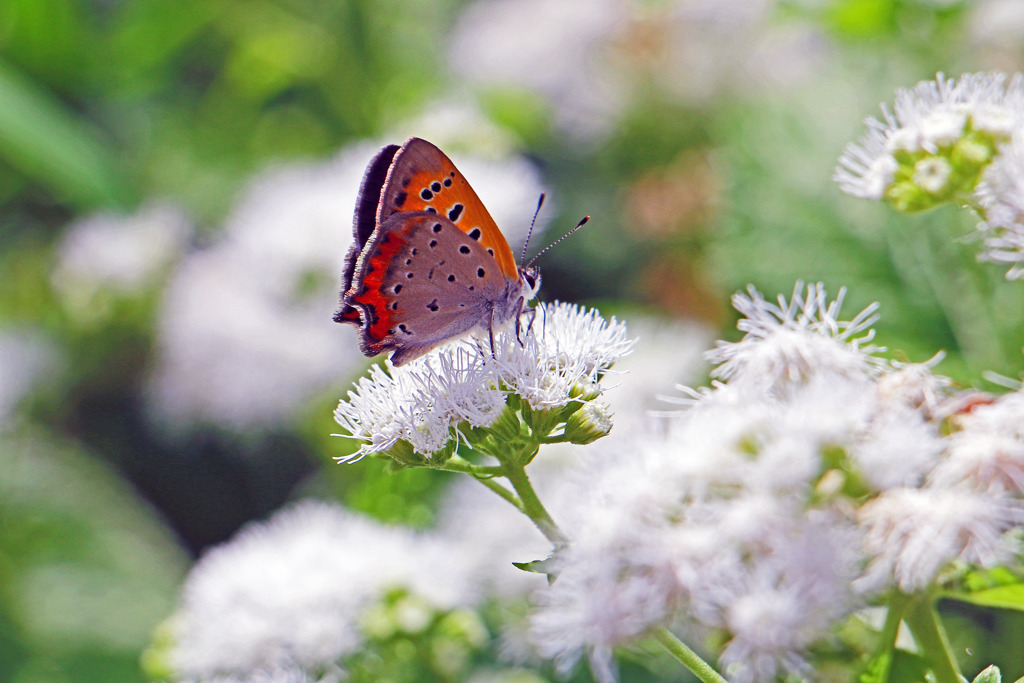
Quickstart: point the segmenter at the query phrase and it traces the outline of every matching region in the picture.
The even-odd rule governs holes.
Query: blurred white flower
[[[630,316],[625,322],[635,342],[632,353],[618,361],[605,381],[609,389],[604,396],[613,410],[616,424],[647,425],[652,411],[664,409],[666,395],[676,393],[675,387],[681,383],[690,384],[707,372],[708,366],[703,353],[712,341],[712,330],[696,322],[664,320],[641,316]]]
[[[215,680],[218,676],[248,680],[274,670],[302,671],[312,680],[341,680],[341,660],[359,649],[364,640],[363,621],[389,590],[403,590],[430,609],[442,611],[473,605],[479,598],[475,581],[465,572],[457,546],[438,537],[419,535],[362,518],[334,505],[307,500],[274,516],[269,522],[248,525],[233,540],[204,554],[188,577],[178,611],[171,622],[174,630],[172,666],[182,679]]]
[[[1024,494],[1024,392],[1018,390],[997,398],[991,403],[974,406],[968,413],[956,416],[957,429],[949,436],[947,456],[932,475],[933,482],[940,486],[967,485],[996,496],[1006,493]]]
[[[98,213],[77,221],[67,227],[57,248],[57,260],[52,275],[52,283],[63,299],[69,312],[81,318],[98,317],[96,295],[103,290],[109,290],[120,296],[138,295],[155,286],[158,280],[182,255],[192,231],[191,223],[179,209],[169,204],[151,204],[130,215]]]
[[[1024,7],[1016,0],[980,0],[964,7],[969,11],[966,24],[972,44],[970,53],[981,56],[984,61],[991,64],[1018,64],[1021,47],[1020,36],[1024,34]]]
[[[603,320],[596,311],[558,302],[539,306],[534,324],[519,331],[520,342],[513,326],[494,332],[494,358],[488,343],[476,336],[450,343],[397,369],[388,362],[386,371],[375,366],[338,405],[334,417],[350,437],[366,442],[352,459],[376,452],[386,452],[400,441],[407,442],[417,454],[428,456],[441,450],[452,439],[464,438],[456,431],[463,421],[474,427],[490,427],[504,411],[506,392],[518,395],[536,410],[564,406],[587,390],[600,392],[599,376],[631,349],[625,326],[613,319]]]
[[[842,622],[889,587],[911,592],[932,584],[954,563],[992,566],[1014,548],[1009,530],[1022,519],[1019,483],[1024,476],[1023,401],[1016,393],[953,417],[953,435],[944,432],[950,381],[930,371],[942,356],[917,364],[885,362],[871,343],[876,305],[846,320],[839,316],[843,295],[830,302],[822,286],[798,287],[792,299],[769,304],[755,289],[734,299],[746,337],[733,345],[721,343],[708,357],[720,363],[712,388],[690,392],[689,408],[668,416],[662,430],[603,439],[559,493],[553,510],[569,542],[551,561],[557,579],[538,590],[530,630],[534,646],[565,670],[586,653],[598,680],[615,680],[612,650],[663,627],[677,628],[699,639],[715,632],[725,642],[719,662],[731,681],[767,681],[809,671],[808,653]]]
[[[633,0],[478,0],[467,7],[455,25],[449,59],[454,71],[471,83],[492,90],[523,91],[543,100],[550,108],[556,126],[577,138],[590,139],[607,133],[628,110],[645,85],[653,85],[670,99],[689,103],[701,102],[729,87],[741,92],[771,84],[774,88],[803,78],[821,62],[826,43],[823,35],[812,26],[780,21],[774,16],[775,0],[678,0],[651,4]]]
[[[549,100],[560,127],[584,136],[605,130],[615,118],[626,100],[626,83],[617,76],[607,53],[607,40],[627,17],[627,3],[622,0],[477,0],[462,11],[453,29],[449,59],[454,71],[471,82],[493,87],[512,87],[525,90]]]
[[[241,674],[231,674],[207,676],[194,676],[177,679],[176,683],[331,683],[342,680],[342,677],[335,672],[318,676],[312,676],[300,667],[293,664],[283,663],[264,666],[252,671]]]
[[[955,560],[988,567],[1008,558],[1014,547],[1010,539],[1002,534],[1022,521],[1019,506],[1006,496],[979,492],[967,487],[942,488],[926,486],[921,488],[897,488],[886,491],[863,506],[858,513],[860,524],[865,532],[864,548],[871,560],[869,570],[859,581],[862,591],[872,592],[893,584],[907,594],[923,588],[936,579],[940,571]]]
[[[157,360],[149,381],[148,396],[152,412],[177,429],[194,421],[212,423],[232,430],[272,429],[289,419],[309,398],[329,385],[360,359],[353,329],[333,323],[330,316],[336,307],[343,261],[351,237],[350,218],[366,160],[373,156],[375,145],[353,145],[331,161],[270,170],[252,183],[227,221],[221,240],[186,257],[166,291],[158,325]]]
[[[932,418],[941,416],[942,404],[952,385],[952,381],[948,378],[935,374],[931,370],[946,357],[944,352],[940,352],[924,363],[907,363],[893,360],[890,364],[893,369],[880,377],[877,384],[879,399],[919,410],[925,417]]]

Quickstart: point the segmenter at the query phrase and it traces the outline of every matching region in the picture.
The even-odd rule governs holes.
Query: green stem
[[[527,476],[525,467],[517,464],[507,463],[502,468],[503,475],[507,478],[518,495],[522,505],[521,509],[533,522],[549,541],[558,548],[567,544],[567,539],[558,528],[556,524],[542,504]]]
[[[702,659],[691,649],[671,632],[667,628],[661,627],[655,631],[654,635],[661,644],[703,683],[727,683],[725,679],[706,662]]]
[[[949,645],[938,619],[934,606],[934,602],[929,596],[921,596],[911,601],[904,615],[904,619],[912,632],[924,658],[928,661],[937,683],[962,683],[962,678],[956,662],[952,655]]]
[[[498,466],[486,466],[476,465],[458,455],[453,455],[445,464],[443,469],[453,471],[471,474],[479,478],[503,476],[504,470]]]
[[[468,462],[458,456],[453,456],[444,466],[444,470],[470,474],[482,484],[494,492],[521,511],[525,513],[523,504],[519,497],[495,480],[495,476],[501,474],[501,468],[493,467],[481,467]]]
[[[1007,356],[1000,340],[1004,337],[993,318],[989,298],[981,282],[984,278],[975,261],[961,252],[962,247],[953,243],[954,239],[945,223],[937,223],[924,230],[921,226],[898,225],[898,231],[909,258],[913,258],[924,275],[949,326],[962,356],[969,367],[978,370],[1005,366]]]
[[[889,603],[884,624],[879,639],[880,645],[879,656],[883,658],[885,668],[880,673],[878,680],[884,683],[888,683],[890,675],[898,634],[898,630],[910,601],[910,597],[902,593],[895,593]]]

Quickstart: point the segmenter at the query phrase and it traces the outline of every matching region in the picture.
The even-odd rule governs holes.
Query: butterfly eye
[[[539,271],[533,267],[529,269],[520,269],[521,276],[527,285],[532,289],[536,289],[539,278]]]

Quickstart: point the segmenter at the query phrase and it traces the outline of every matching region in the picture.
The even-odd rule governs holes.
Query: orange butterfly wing
[[[472,187],[447,156],[434,145],[420,138],[410,138],[394,156],[381,193],[376,218],[377,226],[396,212],[428,211],[448,218],[463,232],[478,242],[494,257],[505,276],[512,280],[519,280],[519,275],[515,257],[503,235]]]

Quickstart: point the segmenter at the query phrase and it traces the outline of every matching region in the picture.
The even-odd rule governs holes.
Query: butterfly
[[[339,309],[333,317],[336,322],[358,325],[361,351],[369,357],[390,351],[393,365],[401,366],[449,340],[486,328],[494,351],[494,331],[513,320],[517,322],[540,286],[539,269],[518,266],[508,243],[470,184],[444,153],[429,141],[414,137],[400,145],[385,145],[367,166],[358,195],[353,222],[354,241],[345,260]]]

